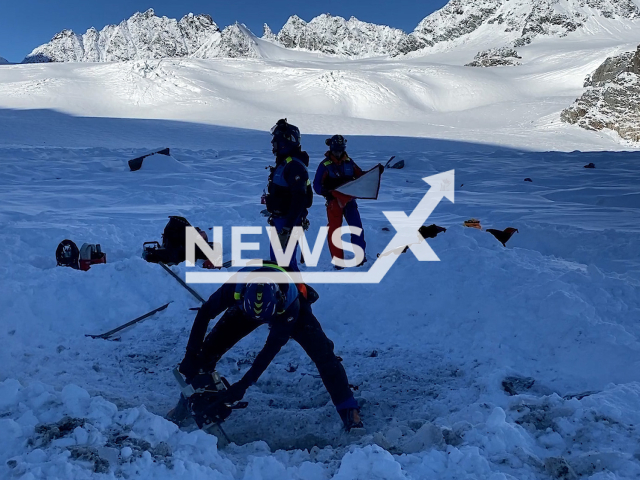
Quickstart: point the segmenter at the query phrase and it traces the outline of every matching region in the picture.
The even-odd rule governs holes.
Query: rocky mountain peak
[[[509,38],[513,46],[518,47],[529,43],[537,36],[564,36],[584,26],[589,17],[598,16],[605,18],[619,18],[632,19],[640,17],[640,10],[633,0],[451,0],[446,6],[430,15],[421,21],[413,33],[415,45],[430,46],[440,42],[454,40],[473,33],[483,28],[491,28],[494,33]]]
[[[402,30],[380,25],[363,22],[354,17],[347,20],[342,17],[323,14],[314,18],[307,23],[295,15],[289,18],[276,37],[277,41],[286,48],[294,48],[320,52],[331,55],[354,56],[366,56],[387,55],[396,51],[398,42],[407,35]]]
[[[573,105],[561,112],[561,120],[568,123],[577,125],[588,130],[599,130],[608,129],[614,131],[624,139],[634,142],[640,142],[640,44],[635,52],[629,52],[616,56],[607,58],[585,81],[586,90],[582,96],[575,101]]]
[[[219,29],[211,17],[205,14],[201,15],[187,14],[179,21],[165,17],[156,16],[153,8],[143,12],[138,12],[117,25],[108,25],[99,31],[92,27],[81,36],[70,30],[64,30],[54,36],[50,42],[37,48],[25,58],[24,63],[41,62],[86,62],[118,61],[172,57],[183,57],[194,53],[214,34],[219,33]]]
[[[398,56],[443,43],[449,48],[454,48],[457,42],[473,42],[475,38],[483,38],[483,47],[521,47],[542,36],[566,36],[581,28],[591,28],[586,24],[591,20],[640,19],[640,9],[634,0],[451,0],[444,7],[423,19],[412,33],[408,34],[398,29],[361,21],[354,17],[347,19],[326,13],[307,21],[293,14],[277,34],[265,24],[262,38],[286,48],[298,49],[339,56],[353,57]],[[54,36],[50,42],[37,48],[26,58],[24,62],[117,61],[171,57],[194,57],[201,58],[255,56],[258,52],[253,46],[253,34],[237,25],[231,25],[222,31],[209,15],[188,14],[178,21],[156,15],[153,9],[135,14],[117,25],[109,25],[98,31],[92,27],[80,36],[70,30],[64,30]],[[486,38],[495,39],[495,45],[486,45]]]
[[[276,36],[271,29],[268,24],[265,23],[263,26],[263,33],[262,38],[266,40],[273,41],[277,41]]]

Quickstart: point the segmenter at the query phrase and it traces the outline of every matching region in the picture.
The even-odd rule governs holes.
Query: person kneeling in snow
[[[268,324],[270,331],[266,343],[245,375],[225,392],[225,401],[231,403],[241,400],[249,386],[256,382],[288,340],[292,338],[299,343],[315,364],[347,431],[362,427],[357,403],[350,389],[346,373],[341,363],[334,353],[334,344],[324,333],[311,308],[311,303],[317,299],[317,294],[304,284],[296,285],[285,270],[276,265],[266,263],[261,267],[247,267],[239,271],[237,275],[250,275],[246,283],[227,283],[220,287],[201,308],[196,316],[189,339],[185,357],[178,369],[187,378],[187,383],[202,371],[212,372],[220,358],[239,341],[263,324]],[[286,275],[290,281],[284,284],[272,282],[268,275],[275,272]],[[209,322],[223,312],[225,312],[209,334],[205,337]],[[314,294],[314,298],[307,299],[307,291]]]
[[[362,229],[362,223],[356,200],[352,199],[343,206],[331,191],[362,176],[363,172],[360,168],[348,155],[346,151],[346,139],[340,135],[335,135],[325,141],[330,150],[325,153],[325,158],[319,165],[314,178],[313,187],[316,193],[325,197],[327,210],[329,249],[333,258],[344,259],[344,253],[342,249],[331,241],[334,232],[342,226],[342,217],[346,219],[348,225]],[[352,243],[361,247],[366,253],[366,243],[364,237],[364,229],[361,234],[351,236]],[[362,263],[367,261],[365,256]]]

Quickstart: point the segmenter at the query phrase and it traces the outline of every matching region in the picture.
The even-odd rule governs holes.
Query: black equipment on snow
[[[393,160],[394,158],[395,160],[395,155],[393,156],[391,156],[389,160],[386,163],[384,167],[386,168],[384,169],[389,168],[390,165]]]
[[[404,160],[401,160],[392,165],[391,164],[392,160],[396,157],[392,156],[387,162],[384,167],[386,169],[400,169],[404,168],[405,164]]]
[[[74,269],[79,269],[79,261],[80,253],[78,247],[72,240],[64,239],[58,246],[56,250],[56,258],[58,266],[63,266],[70,267]]]
[[[162,236],[162,244],[156,241],[146,242],[143,245],[143,252],[142,257],[147,261],[151,263],[164,263],[168,265],[175,265],[183,262],[186,258],[186,247],[185,242],[186,232],[186,228],[192,226],[186,218],[179,216],[169,216],[169,220],[164,229]],[[201,260],[207,260],[207,258],[201,250],[196,247],[196,259]],[[204,231],[197,227],[196,229],[209,245],[213,248],[213,243],[208,241],[208,237]]]
[[[155,154],[159,154],[169,156],[170,154],[170,148],[159,148],[150,151],[140,156],[130,160],[128,162],[129,167],[131,171],[135,171],[140,170],[143,164],[144,159],[150,156]]]
[[[94,338],[107,339],[114,334],[119,332],[133,325],[138,323],[147,318],[148,318],[156,313],[166,309],[171,302],[166,304],[149,312],[130,321],[116,328],[102,334],[95,335],[87,334],[84,336]]]
[[[224,441],[231,443],[220,424],[230,416],[233,410],[247,408],[248,402],[235,402],[229,403],[225,401],[225,394],[230,385],[228,381],[216,371],[198,374],[189,384],[175,367],[173,374],[181,388],[181,398],[177,406],[168,414],[168,419],[179,425],[190,416],[194,419],[199,428],[218,437],[219,442]]]

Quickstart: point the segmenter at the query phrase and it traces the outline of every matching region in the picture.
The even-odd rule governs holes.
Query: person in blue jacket
[[[301,149],[300,132],[296,126],[288,123],[286,119],[280,119],[271,130],[272,138],[272,151],[276,158],[275,165],[271,167],[266,198],[266,207],[270,214],[270,224],[276,228],[279,240],[284,251],[289,240],[293,227],[302,225],[313,202],[313,194],[307,168],[309,164],[309,155]],[[297,261],[297,246],[289,267],[293,270],[298,270]],[[276,259],[272,248],[270,252],[272,262]]]
[[[250,368],[240,380],[229,387],[225,395],[225,401],[232,403],[241,400],[249,386],[256,382],[284,345],[292,338],[300,345],[315,364],[323,382],[347,430],[362,427],[358,405],[349,386],[347,375],[339,359],[334,353],[334,344],[326,335],[311,309],[311,302],[316,300],[307,298],[307,285],[296,285],[291,278],[287,284],[277,284],[269,280],[268,272],[286,272],[283,268],[266,262],[262,267],[246,267],[238,273],[249,272],[259,277],[245,283],[228,283],[221,286],[202,307],[196,316],[189,339],[185,356],[178,369],[185,377],[188,382],[202,372],[212,372],[220,358],[238,342],[262,325],[268,325],[270,331],[263,349],[259,352]],[[209,334],[205,337],[210,321],[223,313]]]
[[[342,206],[333,194],[333,190],[362,176],[364,173],[360,168],[349,156],[346,151],[346,139],[340,135],[335,135],[324,142],[330,149],[325,153],[325,157],[318,167],[314,179],[313,188],[317,194],[325,197],[328,222],[328,242],[332,258],[344,259],[344,253],[342,249],[331,241],[333,233],[340,228],[344,217],[348,225],[362,229],[362,223],[356,200],[352,199]],[[366,244],[364,236],[364,229],[360,235],[351,235],[351,242],[361,247],[366,253]],[[366,255],[362,262],[366,262]]]

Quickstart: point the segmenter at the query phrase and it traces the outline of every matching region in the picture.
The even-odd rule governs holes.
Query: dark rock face
[[[615,79],[621,72],[631,72],[640,75],[640,45],[637,52],[628,52],[615,57],[609,57],[590,75],[585,80],[584,87],[600,86],[607,82]]]
[[[560,120],[572,124],[576,124],[583,128],[590,130],[599,130],[608,129],[617,132],[623,139],[633,142],[640,142],[640,45],[636,52],[627,53],[614,57],[609,58],[585,80],[585,85],[588,89],[572,106],[562,111]]]
[[[521,63],[516,60],[521,59],[516,50],[508,47],[502,47],[504,48],[492,49],[483,51],[476,54],[473,61],[464,66],[477,67],[511,66],[521,65]]]

